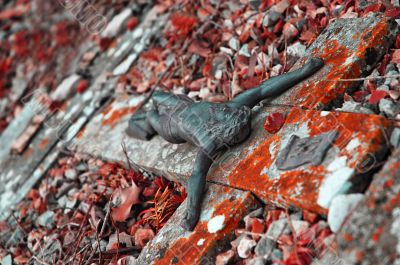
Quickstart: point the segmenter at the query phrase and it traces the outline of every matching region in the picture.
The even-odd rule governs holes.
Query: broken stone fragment
[[[395,128],[392,133],[391,135],[390,142],[391,143],[393,147],[398,148],[400,147],[400,128]]]
[[[35,115],[32,119],[29,125],[25,130],[12,144],[11,149],[11,153],[14,154],[20,154],[24,151],[32,137],[34,136],[39,129],[41,125],[45,119],[45,116],[39,115]]]
[[[72,168],[67,169],[64,173],[64,174],[67,179],[74,180],[77,178],[77,173],[76,169]]]
[[[233,37],[233,38],[230,39],[228,44],[230,48],[236,51],[238,51],[240,46],[240,43],[238,39]]]
[[[362,194],[344,194],[337,196],[333,199],[329,208],[328,219],[328,223],[331,229],[334,233],[338,232],[346,218],[349,214],[358,204],[365,196]]]
[[[247,236],[245,236],[240,242],[238,247],[237,249],[239,257],[244,258],[248,258],[250,255],[253,248],[257,245],[256,241]]]
[[[284,148],[279,154],[276,161],[277,168],[281,170],[290,170],[298,167],[304,165],[310,164],[316,166],[322,163],[326,153],[333,142],[337,137],[339,133],[336,131],[330,131],[332,132],[323,133],[317,136],[313,137],[300,138],[296,135],[292,135],[287,144]]]
[[[239,55],[242,55],[246,57],[250,57],[251,56],[249,51],[248,44],[244,44],[246,45],[243,45],[239,51]]]
[[[54,219],[54,215],[55,215],[53,211],[46,211],[38,217],[37,221],[38,225],[45,227],[49,229],[55,228],[53,227],[55,226]]]
[[[380,111],[390,118],[394,118],[400,111],[400,106],[393,102],[392,100],[388,99],[381,99],[379,103],[379,107]]]
[[[4,265],[13,265],[12,255],[10,254],[6,256],[2,259],[1,264]]]
[[[107,26],[101,34],[101,37],[106,38],[113,38],[117,36],[122,29],[126,21],[130,18],[132,14],[132,10],[130,8],[126,8],[120,13],[112,18],[113,19],[109,22]]]
[[[260,257],[264,257],[266,260],[269,254],[270,255],[272,252],[276,243],[276,242],[267,237],[262,237],[258,242],[255,248],[255,252],[256,256]]]
[[[235,256],[235,252],[232,250],[227,250],[229,251],[219,254],[216,258],[216,265],[226,265],[230,263]]]
[[[355,102],[351,101],[347,101],[345,102],[344,102],[342,107],[337,109],[338,111],[347,112],[359,113],[368,114],[374,114],[374,112],[370,109],[365,107],[360,103]]]
[[[58,87],[54,90],[50,96],[50,98],[54,101],[61,102],[65,100],[71,95],[76,84],[77,84],[81,77],[76,74],[74,74],[64,79]]]

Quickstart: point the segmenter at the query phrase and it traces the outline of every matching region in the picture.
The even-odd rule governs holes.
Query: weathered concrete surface
[[[261,127],[267,113],[275,112],[267,107],[254,121],[254,130],[249,140],[243,145],[232,148],[230,157],[213,168],[209,175],[209,179],[238,188],[251,191],[266,203],[272,203],[286,207],[293,206],[322,214],[326,214],[331,201],[336,195],[349,192],[362,191],[368,184],[370,179],[365,175],[382,157],[387,145],[385,141],[385,129],[389,128],[391,124],[382,116],[333,112],[294,109],[286,111],[286,122],[277,134],[271,135]],[[279,170],[276,161],[278,156],[286,146],[291,136],[295,135],[301,138],[314,137],[332,131],[338,131],[338,137],[332,143],[320,165],[306,164],[290,170]],[[298,155],[304,155],[302,150]]]
[[[25,130],[29,125],[33,117],[38,114],[45,112],[49,112],[49,106],[38,97],[33,97],[25,106],[25,107],[18,116],[14,119],[0,136],[0,164],[8,157],[11,151],[14,142]]]
[[[326,215],[331,200],[335,195],[351,191],[362,191],[370,180],[363,174],[369,170],[370,164],[364,165],[363,162],[376,163],[385,151],[385,130],[390,128],[391,123],[381,116],[360,114],[292,109],[285,107],[264,107],[254,112],[251,137],[243,143],[228,150],[219,160],[215,161],[207,180],[254,192],[263,201],[281,206],[294,206]],[[158,136],[147,142],[127,137],[124,132],[130,114],[138,103],[139,99],[126,100],[122,99],[113,103],[102,112],[95,116],[80,135],[81,142],[73,146],[76,151],[103,157],[104,159],[125,162],[126,158],[121,147],[122,142],[126,145],[129,157],[138,166],[155,173],[164,175],[185,185],[191,172],[196,150],[188,144],[174,145],[168,143]],[[296,135],[302,138],[311,137],[334,130],[338,131],[339,135],[320,166],[304,165],[292,170],[278,170],[275,161],[277,156],[286,145],[292,135]],[[285,124],[277,134],[269,134],[263,127],[267,114],[277,112],[287,116]]]
[[[128,137],[125,132],[128,122],[131,113],[135,111],[137,106],[143,99],[143,97],[130,98],[122,97],[117,99],[100,112],[96,114],[79,135],[79,136],[69,148],[72,150],[100,157],[106,160],[126,162],[126,158],[123,151],[122,144],[126,145],[128,154],[133,163],[146,170],[168,177],[169,179],[185,183],[192,170],[192,166],[196,153],[196,149],[188,144],[174,145],[167,142],[159,136],[154,137],[151,141],[142,141]]]
[[[337,237],[337,242],[339,257],[345,261],[345,264],[361,264],[365,265],[374,264],[400,264],[400,148],[393,153],[388,161],[380,172],[374,176],[374,179],[366,194],[365,200],[360,202],[358,207],[351,214],[343,226],[341,231]]]
[[[200,220],[193,232],[186,232],[180,225],[186,206],[186,201],[181,205],[163,228],[159,232],[153,240],[148,243],[142,251],[138,259],[138,264],[180,264],[184,265],[189,264],[215,264],[215,255],[222,252],[227,243],[229,249],[229,241],[240,220],[248,213],[256,208],[257,204],[254,198],[249,192],[241,191],[220,185],[210,184],[209,183],[202,206],[202,210]]]
[[[309,50],[309,54],[323,57],[327,64],[316,76],[288,91],[273,102],[294,105],[299,105],[312,108],[327,104],[341,95],[351,86],[352,82],[329,82],[320,80],[326,79],[351,78],[360,77],[364,71],[370,69],[382,50],[381,48],[387,45],[392,36],[391,23],[385,18],[374,16],[360,19],[344,19],[333,22],[328,28],[315,42]],[[138,103],[136,99],[128,99],[120,98],[92,120],[80,135],[83,143],[74,145],[71,149],[97,156],[101,156],[107,160],[126,161],[122,148],[121,143],[126,144],[129,157],[139,166],[185,184],[190,173],[196,154],[196,149],[187,144],[177,145],[169,144],[158,136],[147,142],[128,138],[124,133],[130,114]],[[262,127],[267,112],[274,112],[278,109],[270,108],[256,114],[253,124],[253,133],[251,138],[241,145],[228,152],[234,157],[240,157],[230,165],[233,165],[243,159],[247,151],[257,148],[263,138],[274,136],[266,135]],[[358,121],[364,118],[371,119],[371,129],[362,124],[358,127],[374,130],[376,139],[381,139],[377,129],[382,119],[374,116],[355,116]],[[215,171],[208,174],[222,183],[227,183],[226,179],[232,170],[232,166],[222,164],[226,172],[217,177]],[[361,159],[365,157],[374,144],[367,148],[366,143],[370,141],[365,139],[361,142],[365,149],[357,158]],[[320,212],[326,212],[314,204],[307,207]],[[321,180],[321,176],[328,172],[320,172],[313,176]],[[240,186],[234,181],[229,181],[232,186]],[[295,67],[299,67],[305,59],[304,57]],[[375,45],[379,45],[379,49],[373,53]],[[328,159],[326,163],[333,161],[334,155]],[[347,114],[342,116],[344,120],[349,120],[351,116],[344,118]],[[355,157],[352,163],[349,159],[346,163],[355,164]],[[360,128],[352,128],[353,133]],[[283,108],[279,111],[289,112]],[[273,174],[272,178],[276,178],[277,174]],[[371,54],[375,56],[372,61]],[[377,122],[374,126],[373,119]],[[320,121],[326,119],[321,117]],[[288,130],[286,137],[290,134]],[[355,165],[350,166],[354,169]],[[317,169],[312,172],[316,173]],[[300,188],[300,184],[296,187]]]
[[[393,21],[381,16],[374,15],[369,17],[345,19],[338,19],[333,22],[327,27],[307,50],[307,55],[316,56],[324,59],[325,65],[319,72],[306,81],[296,86],[272,101],[272,103],[285,104],[310,108],[324,109],[336,101],[340,101],[346,90],[350,89],[357,85],[357,82],[336,82],[333,80],[356,78],[366,75],[379,60],[395,37],[396,32]],[[293,69],[299,68],[307,58],[303,58],[296,63]]]

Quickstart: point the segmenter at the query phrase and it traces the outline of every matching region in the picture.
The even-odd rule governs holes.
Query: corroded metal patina
[[[172,143],[182,143],[187,142],[199,147],[193,171],[188,183],[188,208],[182,225],[189,230],[193,230],[199,218],[200,206],[205,184],[205,178],[210,167],[217,154],[230,146],[240,143],[249,136],[251,129],[251,108],[265,98],[277,96],[310,76],[323,67],[323,59],[311,58],[302,68],[270,79],[256,87],[246,91],[227,103],[195,102],[183,95],[178,95],[157,91],[152,96],[153,106],[151,110],[145,112],[141,111],[133,115],[129,122],[127,135],[147,141],[157,134]]]
[[[296,135],[292,135],[288,142],[286,146],[280,153],[277,158],[276,163],[278,169],[283,170],[290,170],[298,167],[304,165],[308,164],[316,166],[321,164],[329,148],[337,137],[339,133],[336,131],[332,131],[330,132],[324,133],[314,137],[301,138]]]

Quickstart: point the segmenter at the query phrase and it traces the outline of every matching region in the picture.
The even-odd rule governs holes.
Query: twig
[[[96,236],[98,237],[97,240],[97,247],[94,248],[91,253],[85,264],[90,264],[95,254],[97,248],[99,249],[100,261],[100,265],[101,263],[101,259],[102,251],[101,253],[99,238],[101,238],[103,235],[105,230],[106,224],[110,216],[111,210],[111,197],[108,204],[108,206],[107,211],[99,234],[97,236],[97,226],[96,229]]]
[[[298,255],[297,248],[297,235],[290,217],[288,209],[286,209],[285,212],[286,216],[288,221],[289,227],[293,235],[294,245],[293,250],[295,254],[296,260],[298,264],[302,264]]]
[[[32,256],[32,258],[36,260],[38,262],[43,265],[50,265],[50,264],[40,259],[36,256]]]
[[[74,254],[73,256],[73,260],[74,260],[76,255],[76,251],[81,241],[82,237],[82,235],[81,235],[84,225],[88,218],[90,210],[91,211],[93,204],[93,202],[92,202],[89,207],[89,208],[84,217],[82,221],[79,229],[78,232],[77,237],[78,235],[78,240],[75,245],[72,245],[71,245],[67,251],[66,256],[68,255],[73,247],[74,246],[75,248]]]
[[[28,235],[28,234],[22,226],[21,224],[17,219],[14,214],[15,213],[11,213],[11,216],[14,220],[19,228],[24,234],[24,235]]]

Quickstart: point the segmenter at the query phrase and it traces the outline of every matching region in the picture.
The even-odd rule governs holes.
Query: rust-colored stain
[[[335,112],[322,112],[311,110],[292,109],[287,117],[286,122],[281,131],[274,135],[265,139],[240,162],[228,177],[228,182],[231,186],[251,191],[262,200],[272,202],[278,205],[287,206],[293,206],[321,214],[327,214],[327,210],[317,204],[319,190],[328,171],[323,165],[317,166],[308,166],[297,169],[276,173],[279,176],[269,176],[269,169],[276,159],[282,138],[293,132],[292,126],[304,127],[304,123],[308,129],[308,134],[312,137],[328,131],[336,130],[340,134],[333,144],[338,150],[337,157],[348,156],[347,166],[356,169],[357,165],[369,154],[373,154],[381,148],[384,137],[383,129],[391,125],[390,121],[378,115],[355,114]],[[360,143],[348,151],[347,146],[355,136]]]
[[[44,139],[39,143],[38,148],[41,150],[45,149],[45,148],[48,144],[49,143],[49,139],[47,138]]]
[[[24,158],[28,158],[32,155],[33,151],[34,150],[30,147],[28,148],[24,151],[23,156]]]
[[[223,215],[225,219],[224,222],[224,227],[220,230],[214,233],[210,233],[207,226],[209,222],[203,221],[198,223],[194,231],[187,237],[181,237],[172,245],[167,249],[164,255],[161,259],[155,261],[153,265],[179,264],[183,265],[192,264],[200,264],[203,257],[214,248],[216,243],[234,230],[237,226],[239,222],[244,216],[248,212],[248,208],[254,203],[255,203],[253,197],[248,193],[245,198],[233,198],[227,199],[214,206],[213,217]],[[199,240],[203,241],[202,245],[198,245]]]
[[[85,127],[81,129],[76,136],[77,139],[81,139],[85,133],[86,129],[86,127]]]
[[[351,82],[341,82],[323,81],[328,80],[348,79],[360,77],[362,73],[361,62],[366,60],[364,60],[368,50],[377,47],[382,47],[385,43],[385,37],[388,33],[388,21],[385,17],[373,27],[369,28],[362,32],[356,33],[352,38],[359,42],[355,51],[349,50],[344,46],[340,44],[337,40],[328,40],[323,50],[317,49],[312,52],[312,55],[322,58],[325,62],[325,67],[309,82],[302,83],[298,89],[294,89],[292,94],[287,98],[291,103],[295,103],[306,108],[315,108],[322,104],[327,105],[337,98],[339,95],[343,95],[345,91],[354,84]]]
[[[105,115],[109,116],[108,118],[103,120],[102,123],[103,126],[109,126],[113,127],[120,119],[127,115],[134,113],[137,107],[135,106],[133,107],[126,107],[114,110],[107,109],[102,113],[108,113]]]

